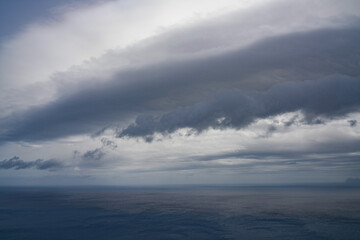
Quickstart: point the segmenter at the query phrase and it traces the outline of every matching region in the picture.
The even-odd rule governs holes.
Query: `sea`
[[[180,186],[140,187],[0,187],[0,240],[64,240],[68,239],[101,240],[113,239],[130,240],[153,240],[192,239],[196,240],[265,239],[360,239],[360,188],[350,187],[296,186]]]

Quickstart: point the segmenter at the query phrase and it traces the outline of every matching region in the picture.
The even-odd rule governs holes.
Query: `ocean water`
[[[46,239],[56,240],[75,239],[133,239],[137,240],[168,239],[215,239],[360,239],[360,188],[300,187],[188,187],[166,188],[99,188],[0,188],[0,240],[21,239],[37,240]]]

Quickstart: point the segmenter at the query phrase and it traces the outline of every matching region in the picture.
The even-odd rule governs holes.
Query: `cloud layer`
[[[211,128],[219,129],[228,128],[243,128],[250,124],[258,118],[265,118],[279,114],[301,110],[304,114],[307,122],[312,123],[318,116],[331,117],[342,116],[350,112],[358,111],[360,107],[360,78],[354,78],[338,75],[315,81],[311,81],[291,83],[284,83],[276,85],[265,92],[254,92],[232,91],[225,92],[208,101],[197,103],[195,106],[180,108],[160,116],[154,117],[150,115],[142,115],[137,117],[135,123],[122,130],[119,134],[119,137],[148,137],[157,132],[164,134],[172,133],[177,130],[183,128],[190,128],[198,132]]]
[[[105,126],[112,126],[125,121],[130,117],[143,112],[164,111],[181,106],[185,106],[210,97],[214,94],[227,89],[256,90],[265,90],[279,82],[313,80],[330,75],[340,73],[344,75],[355,76],[360,74],[358,66],[360,59],[360,49],[358,43],[360,39],[360,32],[356,26],[349,29],[341,30],[334,29],[292,34],[273,38],[262,41],[248,48],[195,59],[160,63],[142,68],[118,73],[109,81],[99,84],[90,82],[86,85],[82,85],[82,89],[64,96],[44,106],[35,107],[28,110],[0,120],[2,131],[0,141],[20,141],[45,140],[77,134],[92,133],[101,129]]]
[[[40,170],[51,170],[60,169],[64,167],[62,163],[56,160],[52,159],[48,160],[38,159],[34,161],[24,161],[20,159],[21,158],[15,156],[15,157],[1,161],[0,162],[0,169],[14,169],[16,170],[34,168]]]

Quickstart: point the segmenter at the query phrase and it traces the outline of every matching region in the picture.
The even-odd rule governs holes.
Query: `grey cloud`
[[[145,137],[150,136],[157,132],[164,134],[172,133],[181,128],[190,128],[200,132],[209,128],[221,129],[226,128],[234,128],[238,129],[246,126],[259,118],[264,118],[283,113],[302,110],[308,123],[318,123],[320,120],[316,118],[320,116],[331,117],[341,116],[352,111],[358,111],[360,106],[360,78],[337,75],[314,81],[310,81],[291,83],[282,83],[274,86],[265,92],[228,91],[218,95],[212,99],[198,103],[192,106],[180,108],[157,117],[149,115],[140,115],[133,124],[120,131],[119,137]]]
[[[78,150],[74,150],[73,153],[73,159],[78,158],[76,157],[81,154],[80,153]]]
[[[355,127],[357,124],[357,120],[348,120],[348,124],[349,123],[351,127]]]
[[[302,172],[327,170],[328,171],[334,171],[338,173],[343,171],[348,173],[353,172],[357,173],[360,169],[360,165],[359,161],[360,157],[359,153],[360,149],[360,140],[329,139],[321,143],[317,142],[310,143],[304,148],[293,145],[293,149],[284,148],[278,145],[271,148],[264,149],[264,147],[251,147],[247,150],[243,150],[214,154],[189,156],[185,159],[182,159],[182,169],[187,167],[190,169],[194,166],[206,168],[206,166],[213,167],[218,166],[221,168],[233,169],[239,171],[245,171],[256,168],[261,172],[265,166],[268,172],[268,167],[272,167],[277,166],[281,168],[286,168],[287,172],[291,171],[299,173]],[[232,165],[222,164],[219,160],[231,160]],[[198,162],[215,162],[211,164],[201,164]],[[252,161],[241,161],[245,159]]]
[[[271,137],[273,133],[275,133],[278,129],[275,125],[271,125],[269,126],[268,126],[265,133],[259,136],[259,137],[266,138]]]
[[[347,174],[350,172],[357,174],[360,169],[359,155],[360,147],[360,140],[346,139],[328,139],[328,141],[312,143],[305,148],[294,146],[292,150],[278,145],[266,149],[262,146],[252,147],[247,147],[250,149],[211,154],[197,155],[181,157],[176,160],[174,164],[156,167],[149,169],[135,170],[141,172],[175,171],[198,170],[203,170],[216,169],[233,170],[238,173],[242,172],[250,174],[250,171],[259,172],[264,172],[264,168],[268,171],[274,172],[278,171],[295,172],[298,174],[301,172],[318,171],[324,170],[329,171],[333,171],[338,173],[343,172]],[[243,161],[244,159],[248,160],[251,159],[251,161]],[[230,163],[223,161],[231,161],[231,165]]]
[[[285,127],[289,127],[296,123],[297,119],[298,121],[299,115],[295,114],[297,115],[295,115],[286,121],[284,122],[283,123]]]
[[[133,170],[130,172],[158,172],[198,170],[203,171],[207,171],[212,169],[216,169],[216,171],[227,170],[234,171],[238,174],[241,173],[250,174],[253,172],[262,172],[265,167],[266,171],[274,173],[279,172],[284,172],[284,170],[288,173],[295,172],[298,174],[302,172],[311,172],[313,171],[318,172],[322,170],[329,172],[333,171],[339,173],[343,171],[347,173],[352,172],[356,173],[360,170],[360,166],[358,160],[360,156],[354,156],[338,155],[334,157],[322,156],[318,156],[316,159],[305,155],[301,158],[273,159],[257,159],[256,161],[246,162],[237,161],[238,159],[233,160],[232,164],[224,163],[218,161],[204,162],[199,162],[197,158],[190,158],[186,161],[180,161],[174,166],[166,166],[148,169],[143,169]]]
[[[332,29],[286,35],[267,39],[244,49],[196,59],[166,62],[134,70],[125,71],[118,74],[110,81],[100,85],[89,82],[82,90],[63,97],[45,106],[36,107],[25,112],[21,112],[0,120],[0,142],[13,141],[31,141],[52,139],[82,133],[92,133],[106,126],[122,125],[138,114],[168,111],[175,108],[188,105],[205,99],[222,89],[244,89],[266,90],[277,82],[288,81],[301,81],[307,79],[314,79],[332,74],[339,73],[355,76],[360,74],[358,64],[360,60],[360,32],[357,25],[352,28],[340,30]],[[214,107],[224,106],[225,113],[238,101],[254,103],[248,99],[251,95],[240,95],[235,90],[229,96],[216,103]],[[252,115],[249,119],[241,118],[233,119],[230,125],[239,126],[252,121]],[[215,123],[204,123],[205,119],[197,126],[193,126],[200,129]],[[139,117],[137,121],[142,123],[136,128],[145,127],[144,117]],[[190,109],[185,107],[181,110],[175,110],[180,114],[185,114]],[[207,114],[203,103],[194,108],[202,108],[203,114]],[[148,117],[149,124],[154,125],[158,121]],[[219,113],[215,113],[208,121],[214,121]],[[178,127],[170,124],[168,131]],[[273,111],[280,107],[273,105]],[[311,111],[310,103],[305,103]],[[250,109],[248,105],[243,109]],[[292,103],[296,105],[295,98]],[[171,119],[171,114],[166,116]],[[241,121],[235,124],[235,120]],[[226,126],[226,120],[222,125]],[[179,125],[188,125],[183,123]]]
[[[109,148],[113,150],[114,150],[118,147],[116,143],[115,142],[110,140],[106,138],[102,138],[101,141],[103,145],[103,147]]]
[[[88,151],[84,154],[83,154],[82,158],[85,160],[100,160],[105,156],[105,152],[101,151],[103,150],[99,148],[94,149],[96,150],[90,150]]]
[[[114,150],[118,147],[116,143],[115,142],[104,137],[105,138],[101,138],[101,140],[102,146],[93,150],[89,150],[85,152],[82,156],[82,159],[86,161],[98,161],[102,159],[106,156],[107,150]],[[81,154],[77,151],[75,156],[74,154],[75,158],[77,154]],[[87,164],[83,163],[81,164],[85,165]]]
[[[52,159],[48,160],[38,159],[34,161],[24,161],[20,159],[21,158],[15,156],[15,157],[1,161],[0,162],[0,169],[14,169],[16,170],[33,168],[41,170],[50,170],[59,169],[64,167],[62,163],[56,160]]]
[[[339,143],[328,143],[311,146],[307,150],[302,149],[292,150],[275,149],[271,150],[250,150],[238,151],[216,154],[210,155],[196,156],[192,156],[188,158],[197,161],[215,161],[221,159],[249,159],[267,161],[270,159],[274,159],[280,162],[284,161],[289,160],[316,162],[316,158],[309,156],[315,156],[321,157],[322,161],[326,161],[326,159],[336,159],[340,161],[346,162],[346,158],[350,155],[345,155],[350,152],[355,153],[359,151],[360,149],[359,145],[360,141],[351,141],[353,142]],[[355,154],[350,156],[354,161],[358,163],[359,155]]]

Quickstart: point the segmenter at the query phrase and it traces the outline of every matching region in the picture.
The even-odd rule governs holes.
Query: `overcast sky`
[[[125,185],[174,184],[277,184],[341,182],[348,178],[360,178],[360,2],[356,0],[301,0],[297,1],[261,0],[91,0],[44,1],[2,0],[0,7],[0,185]]]

